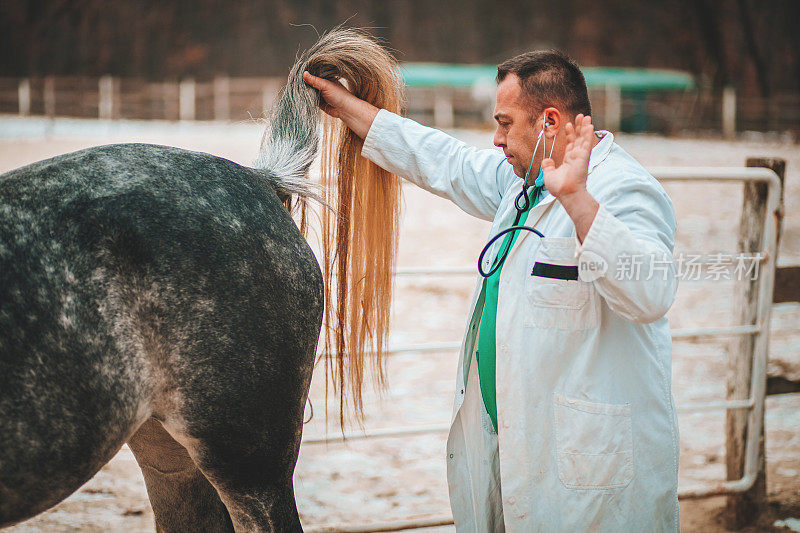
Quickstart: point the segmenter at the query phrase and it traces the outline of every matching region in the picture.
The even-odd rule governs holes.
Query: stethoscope
[[[531,232],[544,239],[544,235],[541,232],[533,228],[523,225],[518,225],[522,214],[530,208],[530,201],[528,180],[531,168],[540,143],[546,130],[545,129],[549,124],[545,119],[543,127],[538,136],[529,166],[523,179],[522,189],[514,201],[514,206],[517,212],[512,226],[501,231],[491,238],[482,250],[478,258],[478,272],[482,277],[487,278],[496,272],[502,265],[510,250],[512,241],[511,238],[502,253],[498,255],[492,268],[487,272],[484,271],[482,265],[484,256],[492,245],[500,238],[511,232],[522,230]],[[537,179],[532,191],[534,199],[538,198],[544,188],[544,184]],[[550,152],[550,157],[552,157],[553,148],[555,143],[553,141]],[[542,155],[544,160],[545,146],[543,143],[542,147],[543,151]],[[541,164],[538,174],[542,173]]]

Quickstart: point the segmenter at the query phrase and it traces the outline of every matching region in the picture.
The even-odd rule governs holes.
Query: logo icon
[[[580,255],[578,263],[578,271],[579,279],[585,282],[591,282],[605,275],[608,270],[608,263],[598,254],[589,250],[585,250]]]

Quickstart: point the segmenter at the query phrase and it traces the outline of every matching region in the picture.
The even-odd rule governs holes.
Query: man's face
[[[524,177],[530,163],[537,136],[542,126],[540,117],[534,124],[531,118],[531,110],[529,101],[524,97],[519,79],[515,74],[510,74],[498,85],[494,113],[497,126],[493,141],[496,146],[502,148],[516,175]],[[533,168],[537,170],[542,161],[541,148],[533,163]]]

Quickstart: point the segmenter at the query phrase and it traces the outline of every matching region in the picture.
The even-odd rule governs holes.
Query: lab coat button
[[[510,423],[506,421],[506,422],[503,423],[503,427],[506,429],[509,429],[510,427]]]
[[[507,503],[510,505],[514,505],[516,502],[516,498],[512,496],[507,499]]]

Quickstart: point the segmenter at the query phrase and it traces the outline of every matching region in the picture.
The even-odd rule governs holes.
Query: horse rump
[[[57,502],[83,484],[151,417],[191,454],[204,471],[238,500],[248,491],[235,483],[239,472],[258,473],[266,480],[290,478],[299,445],[303,408],[312,371],[323,306],[321,273],[312,253],[272,188],[265,181],[262,173],[210,155],[151,145],[117,145],[89,149],[25,167],[0,177],[0,228],[3,244],[0,289],[0,522],[17,522]],[[230,450],[237,450],[236,461],[222,461]]]

